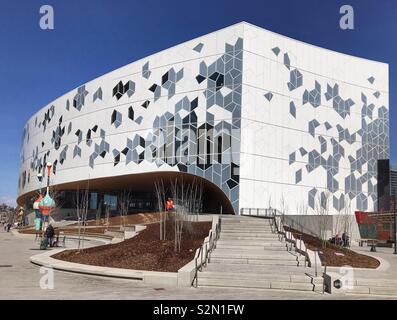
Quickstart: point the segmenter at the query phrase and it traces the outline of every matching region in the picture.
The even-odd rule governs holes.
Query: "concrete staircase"
[[[347,289],[341,290],[341,293],[358,295],[357,294],[373,295],[386,296],[390,296],[397,297],[397,280],[393,279],[372,279],[358,278],[353,281],[353,286]],[[332,293],[336,293],[340,290],[334,289]]]
[[[211,254],[209,263],[198,275],[198,286],[236,287],[247,288],[316,291],[322,291],[323,278],[309,276],[310,269],[304,267],[304,258],[287,250],[285,242],[280,241],[278,235],[272,231],[269,219],[241,216],[222,216],[221,221],[221,233],[215,249]]]

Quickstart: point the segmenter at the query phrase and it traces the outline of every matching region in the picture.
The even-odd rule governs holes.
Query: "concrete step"
[[[271,225],[269,221],[257,219],[239,220],[232,220],[226,219],[228,220],[222,219],[221,220],[221,225],[243,225],[243,224],[248,226],[252,225],[253,226],[269,226]]]
[[[221,233],[226,233],[224,232],[231,233],[250,233],[267,234],[273,234],[278,235],[270,230],[262,229],[249,229],[245,228],[227,229],[226,228],[221,230]]]
[[[378,286],[376,287],[370,287],[370,294],[379,295],[384,295],[397,296],[397,287],[391,287],[387,286],[381,287],[383,286]]]
[[[343,293],[354,294],[366,294],[394,296],[397,296],[397,287],[383,286],[370,287],[366,286],[354,286],[353,288],[342,290],[343,289],[337,290]]]
[[[279,237],[264,236],[260,236],[244,235],[238,235],[222,234],[222,232],[219,239],[226,240],[253,240],[266,242],[267,241],[279,241],[278,238]]]
[[[268,259],[268,258],[272,259],[272,257],[277,257],[292,258],[296,259],[296,256],[285,250],[281,251],[266,251],[263,249],[252,249],[248,250],[248,249],[241,250],[231,249],[217,248],[212,254],[211,256],[217,256],[217,257],[221,256],[247,258],[256,258],[260,259],[261,258]]]
[[[268,274],[281,274],[288,273],[286,274],[303,273],[309,273],[313,270],[310,268],[306,268],[302,266],[292,265],[256,265],[240,264],[224,263],[223,265],[218,263],[212,263],[212,259],[203,270],[207,271],[222,272],[245,273]]]
[[[373,279],[357,278],[359,279],[355,279],[354,284],[356,286],[364,286],[375,287],[379,286],[384,287],[393,287],[397,289],[397,280],[389,279]]]
[[[205,268],[204,271],[199,273],[198,278],[225,279],[231,278],[240,279],[250,279],[278,281],[291,282],[298,282],[309,283],[313,280],[308,276],[301,272],[294,274],[285,273],[283,274],[258,273],[228,272],[223,272],[207,271]],[[315,281],[321,280],[322,282],[322,278],[320,278]]]
[[[219,237],[228,238],[242,237],[255,238],[273,239],[277,240],[279,239],[278,236],[272,233],[268,233],[264,232],[263,233],[245,232],[234,232],[222,231]]]
[[[255,234],[270,235],[274,236],[278,238],[278,234],[267,230],[256,230],[240,228],[235,230],[223,229],[221,231],[221,235],[224,234],[245,234],[243,235],[250,234]]]
[[[230,264],[251,265],[275,265],[286,266],[284,265],[292,266],[296,266],[298,265],[298,261],[289,259],[259,259],[235,258],[221,257],[211,256],[211,264],[213,263],[224,264]]]
[[[221,218],[221,223],[231,223],[229,224],[238,223],[252,224],[265,225],[270,225],[271,223],[269,219],[248,218],[235,218],[233,219]]]
[[[221,230],[228,229],[255,229],[268,230],[272,230],[271,226],[266,224],[255,224],[237,223],[224,223],[222,224],[221,225]]]
[[[290,290],[309,291],[313,291],[314,289],[314,285],[309,282],[307,283],[284,282],[279,281],[272,281],[271,284],[271,288],[273,289]]]
[[[263,246],[267,247],[274,246],[281,246],[286,247],[286,243],[284,242],[280,242],[277,238],[276,240],[270,239],[264,241],[260,239],[233,239],[235,238],[227,239],[222,239],[220,237],[216,244],[223,244],[239,246]]]
[[[292,255],[286,255],[282,254],[285,252],[281,252],[273,251],[275,252],[271,252],[270,251],[271,255],[251,254],[247,254],[243,252],[239,254],[237,253],[226,253],[228,252],[216,253],[216,252],[211,254],[211,258],[220,259],[245,260],[248,260],[246,261],[252,260],[256,261],[265,260],[272,260],[291,261],[295,262],[296,265],[298,263],[297,258]]]
[[[247,218],[243,219],[227,219],[221,218],[221,224],[240,224],[263,225],[271,225],[271,224],[270,220],[264,219],[251,219]]]
[[[225,219],[221,220],[221,224],[227,224],[231,225],[235,224],[236,225],[241,224],[250,225],[265,226],[263,225],[269,226],[271,225],[270,221],[259,219],[252,219],[234,220],[223,220]]]
[[[201,286],[233,287],[252,288],[267,289],[271,289],[292,290],[309,291],[313,291],[313,285],[310,283],[300,283],[277,281],[264,280],[252,279],[214,279],[202,278],[198,277],[198,285]]]
[[[236,232],[247,232],[251,231],[254,232],[263,232],[272,233],[272,229],[271,228],[267,226],[261,227],[251,227],[244,225],[240,225],[242,226],[224,226],[221,228],[221,232],[225,231]]]
[[[277,246],[277,245],[270,246],[260,245],[233,245],[227,244],[217,243],[217,248],[215,249],[238,250],[258,250],[277,251],[286,251],[286,246],[284,245]]]
[[[232,233],[259,233],[274,234],[270,228],[269,229],[265,228],[252,228],[238,227],[234,227],[232,228],[223,228],[221,229],[221,233],[225,232]]]
[[[324,279],[321,277],[313,277],[312,279],[312,283],[319,287],[321,287],[321,291],[323,289],[322,286],[324,282]]]

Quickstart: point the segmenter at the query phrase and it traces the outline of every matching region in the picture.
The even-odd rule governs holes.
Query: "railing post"
[[[299,238],[299,253],[301,256],[301,252],[302,250],[301,251],[302,240],[302,236],[300,233]]]
[[[205,268],[207,265],[208,251],[208,244],[206,244],[205,247],[206,251],[205,260],[205,266],[204,264]]]
[[[307,265],[307,246],[305,249],[305,268]]]
[[[317,277],[318,276],[317,265],[317,250],[313,251],[315,252],[315,276]]]
[[[202,271],[203,261],[203,250],[204,246],[202,246],[201,249],[202,249],[200,253],[201,253],[200,256],[201,263],[200,266],[200,271]]]
[[[198,269],[197,262],[197,258],[196,256],[195,263],[195,285],[196,289],[198,285]]]

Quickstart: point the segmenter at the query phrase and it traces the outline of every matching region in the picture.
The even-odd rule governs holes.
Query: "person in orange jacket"
[[[174,206],[173,200],[171,198],[167,198],[169,199],[166,201],[166,211],[172,211]]]

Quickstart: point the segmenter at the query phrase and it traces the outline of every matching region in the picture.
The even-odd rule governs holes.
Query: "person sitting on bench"
[[[45,232],[45,236],[48,240],[48,243],[51,248],[53,245],[53,239],[55,235],[55,231],[52,225],[53,224],[49,224],[49,225],[46,230]]]

